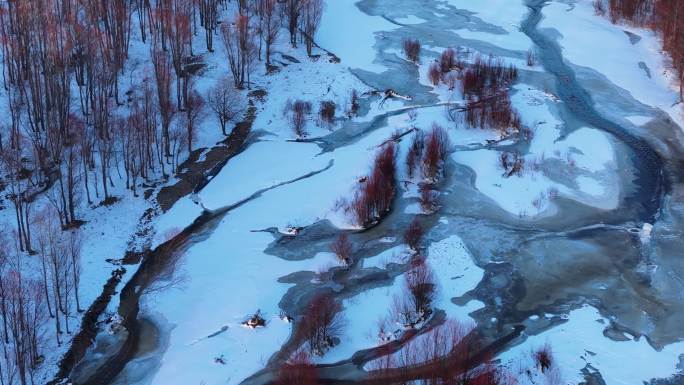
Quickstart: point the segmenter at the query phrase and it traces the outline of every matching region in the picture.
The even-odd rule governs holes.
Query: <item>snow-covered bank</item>
[[[601,316],[597,310],[590,306],[584,306],[571,312],[564,317],[567,321],[540,334],[528,337],[523,343],[498,356],[506,367],[517,375],[521,385],[534,384],[544,379],[544,375],[528,376],[526,371],[530,368],[532,373],[536,372],[532,352],[548,343],[553,353],[553,365],[559,369],[561,384],[576,385],[582,383],[586,380],[582,373],[583,368],[590,373],[599,372],[607,384],[624,385],[640,385],[654,378],[667,378],[677,371],[680,356],[684,353],[684,343],[670,344],[661,351],[657,351],[643,338],[636,339],[626,334],[624,341],[614,341],[604,335],[604,329],[610,325],[611,321]]]
[[[458,151],[452,156],[455,161],[471,168],[476,174],[476,188],[493,200],[502,208],[513,215],[523,217],[539,215],[547,210],[553,213],[553,199],[560,195],[600,209],[607,210],[617,207],[620,196],[619,180],[615,176],[616,166],[610,137],[595,129],[585,128],[575,131],[566,136],[562,135],[562,122],[554,115],[556,100],[549,95],[524,84],[514,86],[515,92],[512,98],[513,105],[519,110],[526,124],[533,127],[533,137],[529,144],[529,149],[523,154],[524,160],[523,172],[518,175],[506,176],[500,165],[501,150],[481,149],[470,151]]]
[[[336,0],[328,1],[326,10],[321,21],[321,27],[317,35],[317,42],[326,49],[333,52],[342,59],[342,65],[353,68],[361,68],[368,71],[383,72],[386,68],[376,62],[375,40],[379,37],[380,32],[395,30],[397,26],[378,16],[370,16],[362,12],[356,4],[359,0]]]
[[[486,28],[477,29],[465,28],[454,30],[459,36],[468,39],[484,41],[509,50],[525,51],[529,50],[532,46],[530,39],[521,32],[519,28],[520,21],[523,20],[528,10],[523,0],[504,0],[482,1],[456,0],[445,0],[445,3],[454,7],[472,12],[472,17],[480,19],[484,23]]]
[[[660,39],[656,33],[646,29],[612,24],[607,18],[595,14],[591,0],[580,0],[571,5],[558,1],[550,2],[543,10],[544,17],[540,24],[540,28],[556,29],[559,33],[559,40],[565,59],[572,64],[590,68],[598,72],[615,85],[628,91],[634,99],[647,105],[662,109],[681,127],[684,127],[684,106],[679,101],[678,82],[669,65],[669,60],[662,52]],[[633,34],[637,39],[631,38],[628,32]]]

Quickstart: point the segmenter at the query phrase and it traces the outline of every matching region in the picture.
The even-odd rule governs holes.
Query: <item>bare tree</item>
[[[9,236],[9,235],[2,230],[0,230],[0,311],[3,315],[2,319],[3,325],[1,338],[4,343],[9,343],[8,320],[4,315],[7,314],[7,299],[10,294],[8,284],[6,279],[8,270],[10,269],[11,253],[11,245],[13,241]]]
[[[210,108],[214,113],[219,121],[223,135],[227,135],[227,123],[234,119],[242,110],[243,102],[240,93],[236,91],[230,84],[230,81],[226,78],[222,78],[217,83],[215,87],[210,90],[207,96],[207,100]]]
[[[156,81],[158,109],[161,117],[162,139],[163,154],[167,158],[171,156],[169,131],[172,119],[175,112],[171,100],[170,92],[171,76],[171,63],[166,53],[154,46],[151,51]]]
[[[320,24],[324,6],[323,0],[301,0],[303,3],[301,18],[302,27],[301,28],[306,44],[307,52],[308,56],[312,54],[312,50],[314,43],[315,34]]]
[[[297,100],[293,102],[289,101],[288,102],[285,108],[285,113],[290,115],[289,116],[292,128],[295,134],[298,138],[302,138],[307,135],[306,128],[306,123],[308,115],[312,112],[312,106],[311,102],[301,100]]]
[[[74,298],[76,305],[77,312],[82,312],[80,305],[79,291],[81,271],[81,252],[83,240],[82,235],[78,229],[76,229],[69,232],[67,240],[66,250],[68,255],[69,269],[73,275],[71,277],[74,294]]]
[[[239,89],[244,88],[246,82],[249,82],[249,74],[251,62],[255,58],[256,49],[253,41],[254,37],[249,24],[249,18],[245,15],[237,14],[232,24],[226,24],[222,26],[221,30],[223,42],[227,52],[229,62],[229,66],[234,80],[235,86]]]
[[[261,38],[265,46],[266,69],[268,70],[270,65],[271,49],[279,34],[281,23],[280,13],[278,12],[277,5],[278,0],[258,0],[258,8],[261,19]]]
[[[47,319],[42,302],[43,298],[40,283],[23,276],[21,265],[17,262],[13,270],[8,273],[7,282],[9,291],[7,311],[2,317],[7,318],[9,328],[9,344],[13,352],[13,365],[16,369],[17,377],[22,385],[33,384],[33,373],[36,366],[43,359],[40,350],[43,342],[41,333]]]
[[[30,199],[30,187],[28,175],[31,172],[20,149],[14,149],[8,146],[0,154],[0,162],[2,169],[6,171],[6,179],[8,190],[8,196],[15,209],[15,216],[18,234],[20,250],[32,252],[31,242],[30,221],[30,215],[32,202]]]
[[[186,56],[187,49],[191,47],[190,17],[192,10],[192,3],[188,0],[171,0],[173,9],[171,17],[172,21],[168,26],[168,34],[170,38],[172,64],[176,75],[176,85],[177,109],[181,111],[183,107],[182,100],[182,96],[187,96],[186,93],[188,78],[184,66],[184,60]]]
[[[290,42],[293,47],[296,47],[297,39],[297,30],[299,26],[299,20],[302,9],[306,0],[284,0],[284,12],[287,18],[288,29],[290,36]]]
[[[199,0],[199,4],[201,25],[204,27],[206,38],[206,44],[208,52],[213,52],[213,36],[215,32],[218,21],[218,0]]]
[[[197,126],[201,121],[204,115],[205,102],[201,95],[196,91],[191,82],[189,93],[186,100],[186,111],[185,118],[187,131],[186,131],[188,150],[188,152],[192,152],[192,146],[193,140],[196,135],[195,131]]]

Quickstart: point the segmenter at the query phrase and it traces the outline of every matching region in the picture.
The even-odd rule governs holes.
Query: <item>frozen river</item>
[[[254,137],[244,152],[233,159],[196,197],[210,210],[204,213],[188,197],[178,202],[160,221],[159,232],[172,227],[185,229],[152,251],[122,292],[119,311],[127,331],[99,338],[96,347],[73,374],[75,384],[267,384],[278,365],[300,346],[291,325],[280,320],[279,313],[300,316],[314,293],[329,293],[344,304],[348,328],[338,345],[319,361],[324,381],[363,382],[365,364],[377,357],[377,341],[367,338],[377,319],[385,313],[406,269],[401,234],[416,216],[427,231],[423,246],[441,284],[433,323],[450,317],[470,321],[503,367],[524,366],[526,353],[546,343],[553,347],[564,383],[637,384],[675,374],[684,353],[684,251],[682,191],[682,130],[677,124],[676,95],[656,67],[646,76],[639,64],[657,67],[656,38],[646,30],[630,29],[629,34],[592,13],[591,1],[515,1],[329,0],[317,43],[339,57],[342,63],[305,63],[300,70],[311,71],[307,79],[277,75],[275,83],[293,94],[276,95],[273,87],[254,124]],[[359,232],[345,220],[337,203],[367,170],[376,148],[393,135],[417,127],[427,131],[434,122],[447,128],[452,145],[444,179],[440,184],[440,209],[426,214],[419,209],[416,190],[402,183],[391,213],[377,226]],[[462,96],[427,81],[427,66],[448,47],[500,57],[519,68],[520,76],[511,90],[512,101],[534,138],[500,138],[490,132],[466,128],[448,118],[445,105],[459,102]],[[411,100],[396,99],[383,104],[374,96],[362,98],[361,117],[341,121],[333,132],[313,132],[313,140],[294,142],[280,111],[287,97],[342,98],[352,89],[395,90]],[[341,230],[349,232],[358,262],[348,268],[331,264],[330,245]],[[529,168],[520,176],[504,177],[497,164],[503,152],[521,154]],[[405,38],[418,38],[424,48],[419,66],[402,58],[401,45]],[[254,332],[239,324],[257,309],[265,313],[269,325]],[[584,32],[592,42],[575,41],[574,25],[595,29]],[[410,134],[398,146],[402,165]],[[579,55],[582,44],[602,53]],[[538,58],[532,67],[525,63],[529,50]],[[301,228],[295,237],[283,232],[292,225]]]

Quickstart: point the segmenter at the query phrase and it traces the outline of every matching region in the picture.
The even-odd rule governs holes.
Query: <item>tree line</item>
[[[291,46],[303,45],[310,56],[315,44],[313,40],[322,15],[323,0],[26,0],[0,2],[0,46],[2,57],[2,103],[8,116],[0,125],[0,193],[11,206],[14,229],[0,230],[0,345],[3,349],[0,361],[0,385],[31,384],[43,358],[42,351],[51,337],[59,345],[65,342],[64,334],[73,332],[75,316],[83,309],[79,294],[81,270],[82,226],[86,208],[117,202],[114,190],[120,184],[137,197],[141,186],[153,186],[167,179],[194,148],[199,125],[212,114],[224,135],[228,135],[228,124],[239,117],[245,105],[240,89],[251,87],[251,76],[261,61],[270,73],[272,50],[281,32],[289,34]],[[224,44],[226,73],[205,93],[198,92],[198,61],[216,52],[215,37]],[[140,80],[133,78],[140,61],[144,67]]]

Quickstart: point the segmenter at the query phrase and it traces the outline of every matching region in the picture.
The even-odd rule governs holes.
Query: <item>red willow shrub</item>
[[[535,50],[530,49],[527,53],[527,66],[532,67],[536,64],[536,55],[534,51]]]
[[[412,267],[405,275],[405,280],[406,286],[411,295],[411,299],[413,306],[413,310],[417,317],[418,322],[427,319],[432,312],[432,302],[434,298],[436,290],[435,278],[432,270],[425,260],[425,258],[417,257],[412,263]]]
[[[300,331],[309,344],[310,353],[322,356],[328,349],[334,345],[333,340],[337,338],[342,331],[343,323],[341,314],[342,308],[340,304],[329,294],[320,294],[313,297],[306,310],[300,326]]]
[[[422,209],[426,212],[433,212],[438,206],[438,192],[433,189],[434,185],[425,183],[420,185],[419,190],[420,195],[419,200]]]
[[[276,385],[314,385],[318,384],[318,378],[317,371],[308,353],[302,350],[296,352],[291,359],[281,365],[273,382]]]
[[[419,323],[420,319],[415,312],[413,302],[410,294],[406,288],[404,291],[393,296],[390,312],[390,319],[397,324],[405,328],[413,328]]]
[[[439,60],[431,64],[428,69],[428,77],[430,82],[435,86],[437,86],[441,80],[448,86],[450,90],[453,90],[458,82],[459,78],[457,72],[451,70],[461,70],[465,67],[465,63],[458,59],[455,49],[449,48],[441,53]]]
[[[343,263],[348,265],[352,263],[353,246],[346,233],[341,233],[336,239],[332,245],[331,249],[335,254],[339,261]]]
[[[467,98],[464,120],[467,126],[481,129],[490,128],[500,130],[504,136],[511,129],[518,133],[522,126],[521,118],[517,112],[513,107],[507,90],[502,90],[497,94],[481,100],[475,97],[469,95]]]
[[[296,136],[300,138],[307,136],[306,127],[306,117],[310,114],[312,110],[312,106],[311,102],[299,100],[294,101],[293,103],[288,100],[287,104],[285,108],[285,113],[290,115],[290,122],[293,130]]]
[[[651,0],[607,0],[609,15],[611,22],[615,23],[625,21],[641,25],[645,25],[652,22],[654,15],[654,6],[657,1]],[[595,11],[600,6],[594,2]],[[602,0],[600,7],[606,8],[605,7]]]
[[[352,89],[350,96],[349,109],[348,114],[351,116],[356,116],[360,107],[358,92],[356,89]]]
[[[442,75],[439,63],[434,62],[430,64],[428,71],[428,77],[430,82],[433,86],[437,86],[440,82]]]
[[[405,55],[407,59],[415,63],[419,61],[420,56],[421,46],[420,42],[416,39],[405,39],[403,42],[403,50]]]
[[[320,102],[319,113],[319,117],[321,121],[330,125],[334,123],[335,116],[336,110],[336,105],[333,101],[328,100]]]
[[[496,93],[510,84],[518,78],[518,72],[516,67],[512,65],[506,66],[501,58],[497,58],[490,56],[484,59],[479,55],[475,57],[473,64],[468,67],[464,72],[461,84],[463,96],[476,96],[479,100],[485,97]]]
[[[427,319],[432,313],[432,303],[434,299],[436,288],[434,276],[432,269],[428,266],[423,257],[416,255],[411,263],[411,268],[404,275],[404,287],[402,292],[394,295],[390,311],[390,318],[395,322],[405,328],[414,328],[419,324]]]
[[[533,357],[537,367],[544,373],[552,367],[553,363],[553,355],[550,344],[546,344],[541,347],[534,352],[533,353]]]
[[[500,130],[504,136],[511,128],[518,133],[522,125],[519,115],[512,106],[507,86],[518,77],[517,69],[511,65],[506,67],[501,59],[496,59],[490,56],[486,60],[477,55],[473,64],[464,72],[461,87],[466,100],[466,105],[464,117],[464,122],[470,127],[483,128],[491,128]]]
[[[411,262],[411,267],[404,275],[404,286],[402,292],[394,295],[390,313],[390,317],[393,321],[406,328],[412,328],[424,321],[432,314],[432,302],[435,295],[436,287],[434,275],[432,270],[428,265],[423,256],[416,255]]]
[[[441,73],[447,73],[453,69],[458,67],[456,57],[455,51],[451,48],[447,48],[446,50],[442,52],[439,62]]]
[[[418,218],[414,218],[414,219],[404,233],[404,241],[412,250],[417,251],[424,234],[424,230],[422,227]]]
[[[657,0],[655,6],[655,20],[652,25],[661,35],[663,39],[663,47],[665,51],[669,53],[672,59],[673,65],[679,76],[680,86],[680,99],[684,100],[684,8],[684,2],[680,1],[675,1]]]
[[[450,144],[448,136],[444,128],[434,123],[432,129],[425,140],[425,147],[422,164],[423,177],[430,181],[436,182],[442,175],[443,170],[449,151]]]
[[[422,157],[424,144],[424,140],[423,131],[419,129],[416,129],[411,145],[407,153],[406,159],[407,173],[409,178],[412,178],[416,169],[418,166]]]
[[[376,377],[385,375],[386,372],[397,367],[398,365],[397,361],[397,357],[393,354],[393,350],[390,344],[384,344],[377,348],[380,358],[376,359],[372,361],[368,362],[367,367],[370,371],[374,372],[371,377],[375,376]],[[387,382],[388,385],[393,385],[395,382]]]
[[[500,153],[500,164],[504,171],[504,176],[509,177],[515,175],[522,176],[524,169],[524,158],[517,152],[513,153],[505,152]]]
[[[468,342],[468,334],[472,329],[472,325],[463,324],[448,318],[443,324],[434,327],[422,334],[410,339],[399,351],[394,352],[389,345],[380,346],[379,350],[381,357],[369,363],[371,383],[399,385],[404,384],[429,385],[440,384],[495,385],[499,382],[483,382],[487,372],[492,372],[491,379],[495,380],[499,378],[494,367],[487,362],[483,364],[470,359],[474,352],[472,344]]]
[[[384,145],[376,157],[371,173],[359,187],[351,204],[350,209],[357,224],[365,227],[377,221],[390,210],[396,191],[396,147],[395,143],[391,141]]]

